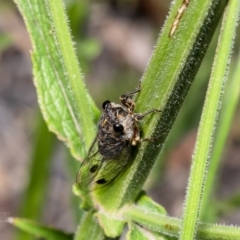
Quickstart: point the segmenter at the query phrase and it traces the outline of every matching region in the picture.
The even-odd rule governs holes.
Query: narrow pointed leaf
[[[8,219],[9,223],[10,223],[22,230],[34,236],[44,238],[48,240],[72,240],[73,238],[73,234],[69,234],[64,232],[57,229],[51,228],[53,227],[44,226],[34,221],[26,219],[14,218],[10,218]]]
[[[85,88],[82,75],[74,52],[72,40],[70,36],[62,1],[58,0],[51,1],[47,0],[43,1],[31,0],[15,0],[24,19],[32,42],[32,55],[34,80],[38,95],[38,99],[42,112],[50,130],[56,133],[59,138],[66,142],[74,156],[79,159],[85,156],[86,150],[89,146],[94,136],[95,129],[94,122],[97,112],[94,104]]]

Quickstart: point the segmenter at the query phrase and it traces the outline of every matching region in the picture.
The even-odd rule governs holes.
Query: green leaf
[[[141,213],[144,212],[144,215],[159,214],[166,214],[166,210],[161,206],[156,203],[150,198],[142,191],[139,196],[136,202],[137,206],[137,207]],[[165,239],[163,236],[158,233],[152,232],[154,231],[151,232],[138,226],[133,223],[131,218],[128,219],[129,230],[127,235],[127,239],[134,239],[132,240],[139,239]],[[124,208],[124,213],[125,211],[127,215],[128,213],[128,207]],[[130,208],[131,210],[131,205]]]
[[[115,237],[120,236],[123,231],[123,228],[126,222],[126,220],[123,216],[124,212],[128,211],[128,207],[124,207],[124,208],[117,211],[111,213],[102,211],[97,213],[96,214],[97,219],[98,217],[99,223],[103,229],[106,235],[110,237]],[[136,201],[138,208],[146,214],[152,213],[157,214],[166,214],[166,210],[161,206],[156,203],[150,198],[142,191]],[[130,223],[132,221],[128,219]]]
[[[197,137],[191,169],[183,216],[183,221],[179,239],[193,239],[195,238],[201,202],[205,181],[208,164],[208,159],[210,155],[212,141],[214,134],[218,113],[221,103],[222,91],[224,90],[224,86],[228,71],[228,66],[230,58],[238,17],[239,17],[240,1],[230,0],[225,12],[221,29],[221,33],[219,38],[218,45],[212,71],[201,119]]]
[[[22,230],[37,237],[46,238],[44,239],[53,240],[72,240],[73,238],[73,234],[68,234],[62,231],[55,229],[54,228],[41,225],[31,220],[16,218],[10,218],[8,219],[9,223],[10,223]]]
[[[118,216],[118,213],[115,213],[111,215],[100,212],[96,214],[97,219],[98,218],[100,226],[101,226],[107,236],[110,237],[114,238],[119,236],[122,234],[125,223],[125,220],[120,216]]]
[[[153,108],[161,109],[162,113],[156,113],[149,116],[144,119],[141,126],[143,132],[142,137],[151,137],[156,141],[147,142],[143,142],[136,153],[136,150],[133,154],[133,160],[126,171],[116,179],[114,183],[94,193],[94,200],[96,205],[100,206],[105,210],[111,212],[127,203],[134,202],[140,191],[152,167],[162,148],[162,146],[169,132],[198,69],[221,16],[226,5],[227,1],[209,0],[204,0],[200,1],[191,1],[180,21],[178,28],[172,38],[169,37],[170,30],[179,7],[183,1],[178,1],[173,6],[157,43],[151,59],[142,79],[142,86],[141,91],[136,100],[137,111],[142,113]]]
[[[150,197],[146,195],[146,193],[142,191],[139,196],[137,200],[136,201],[137,206],[144,210],[146,213],[147,214],[148,212],[161,214],[165,214],[167,213],[165,209],[165,208],[153,201]]]
[[[32,58],[34,70],[34,79],[38,95],[38,99],[42,112],[50,130],[56,133],[60,139],[66,142],[72,153],[77,159],[81,159],[86,154],[86,150],[90,145],[95,133],[95,127],[94,120],[99,113],[88,93],[85,88],[82,75],[76,58],[67,23],[62,1],[61,0],[45,1],[29,0],[31,1],[19,0],[15,0],[24,18],[31,39],[33,51],[32,52]]]
[[[167,238],[163,238],[165,237],[153,233],[141,227],[136,225],[137,224],[131,223],[133,224],[129,224],[129,230],[126,237],[127,240],[164,240]]]

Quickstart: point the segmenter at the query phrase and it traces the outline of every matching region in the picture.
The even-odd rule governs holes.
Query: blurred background
[[[71,158],[67,148],[52,134],[48,132],[40,113],[32,78],[32,68],[30,56],[31,44],[22,19],[14,3],[10,0],[6,1],[0,0],[0,233],[1,239],[33,239],[21,234],[6,222],[6,218],[11,216],[28,217],[64,230],[68,232],[75,232],[80,213],[76,212],[78,201],[72,192],[72,188],[79,163]],[[170,6],[170,0],[165,1],[151,0],[107,0],[103,1],[73,0],[65,0],[71,28],[76,49],[85,78],[87,87],[99,107],[106,98],[112,101],[118,101],[118,97],[123,93],[135,88],[146,67],[160,30],[164,22]],[[216,46],[217,37],[215,35],[193,85],[170,134],[162,155],[156,164],[146,184],[145,188],[152,198],[165,207],[171,216],[181,217],[182,207],[196,134]],[[240,194],[240,112],[238,106],[222,156],[222,162],[217,181],[214,199],[223,200]],[[218,222],[229,224],[240,224],[240,197],[238,197],[234,208],[219,210],[216,216]],[[233,53],[233,63],[239,47],[239,33]]]

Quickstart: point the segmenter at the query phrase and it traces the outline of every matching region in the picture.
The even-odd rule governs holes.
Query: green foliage
[[[69,34],[68,27],[66,19],[61,1],[47,1],[39,3],[38,1],[25,2],[17,1],[20,11],[24,12],[23,16],[29,30],[33,49],[32,56],[34,71],[34,79],[38,94],[40,107],[50,130],[57,134],[59,138],[66,142],[72,153],[78,160],[85,156],[86,150],[90,145],[95,133],[94,119],[98,113],[94,104],[87,92],[85,88],[81,72],[79,70],[79,65],[76,58],[71,38]]]
[[[181,230],[180,239],[185,239],[187,238],[194,239],[196,234],[195,227],[196,229],[201,203],[201,198],[205,184],[206,174],[208,166],[208,159],[211,152],[212,140],[214,135],[216,122],[218,118],[218,114],[221,102],[222,94],[228,71],[228,64],[231,54],[233,42],[233,37],[235,34],[237,23],[236,19],[238,18],[240,7],[240,1],[230,1],[225,12],[221,28],[221,32],[218,43],[210,80],[200,123],[194,153],[189,180],[188,188],[183,216],[184,216]]]
[[[157,113],[143,121],[142,128],[143,132],[149,134],[143,137],[151,137],[156,139],[155,141],[142,144],[137,153],[130,168],[120,176],[118,181],[95,193],[96,203],[98,203],[106,209],[111,210],[122,206],[127,203],[134,201],[139,193],[153,165],[161,150],[161,148],[170,130],[183,101],[192,82],[199,66],[216,27],[219,19],[224,8],[224,2],[213,5],[209,4],[203,5],[204,9],[198,8],[192,3],[192,9],[190,9],[187,16],[182,19],[183,29],[179,25],[179,39],[173,37],[169,40],[169,33],[175,13],[174,10],[167,20],[156,46],[151,59],[142,80],[142,89],[136,100],[137,108],[137,112],[144,112],[152,108],[157,108],[162,110],[161,114]],[[206,21],[205,27],[197,28],[195,25],[200,26]],[[188,24],[188,31],[183,27]],[[194,17],[194,27],[191,23]],[[211,11],[206,8],[214,7]],[[212,10],[217,12],[212,15]],[[199,46],[204,46],[200,51]]]
[[[73,234],[69,234],[64,232],[57,229],[51,228],[53,227],[44,226],[34,221],[25,219],[13,218],[9,218],[9,222],[20,229],[37,237],[41,236],[40,237],[51,240],[69,240],[73,239]]]
[[[143,137],[152,137],[156,141],[143,143],[133,154],[130,166],[112,183],[105,187],[96,191],[88,192],[83,192],[75,186],[74,191],[82,198],[81,207],[90,211],[83,214],[74,239],[103,239],[119,237],[123,231],[124,226],[128,223],[127,239],[168,239],[169,237],[185,239],[238,239],[240,235],[240,229],[227,226],[209,225],[199,222],[199,215],[207,169],[208,159],[211,153],[211,146],[221,101],[222,93],[227,75],[230,58],[240,7],[240,0],[214,0],[190,1],[179,21],[173,36],[169,37],[176,14],[183,1],[179,0],[173,4],[141,82],[141,91],[136,100],[137,112],[142,113],[153,108],[161,109],[161,113],[157,113],[145,118],[142,125]],[[34,68],[34,75],[40,107],[49,128],[53,132],[68,145],[73,156],[78,159],[82,159],[85,155],[95,134],[97,120],[99,116],[99,112],[88,93],[85,86],[73,48],[63,4],[61,0],[42,1],[32,0],[15,0],[23,16],[31,38],[33,47],[32,57]],[[199,67],[219,21],[228,3],[224,16],[210,81],[201,119],[189,182],[188,189],[182,221],[167,216],[165,209],[154,202],[141,191],[143,185],[153,165],[160,154],[164,143],[187,94]],[[40,231],[14,224],[20,228],[39,236],[46,237],[45,233]],[[228,114],[230,124],[239,92],[236,94]],[[230,90],[238,87],[239,83],[235,73]],[[213,185],[214,177],[207,181],[208,195]],[[228,128],[224,128],[225,134],[221,135],[221,145],[214,143],[222,148]],[[80,7],[75,9],[80,15],[82,20],[86,18]],[[216,172],[217,162],[211,173]],[[205,196],[204,207],[208,204]],[[214,153],[213,158],[220,159]]]
[[[165,237],[149,231],[148,230],[141,227],[136,224],[132,223],[133,224],[130,224],[128,233],[126,237],[127,240],[133,239],[138,240],[138,239],[141,240],[155,239],[158,240],[163,240],[167,239]]]
[[[175,218],[160,214],[148,211],[149,212],[142,211],[139,207],[132,205],[125,211],[125,217],[130,219],[142,226],[156,233],[163,234],[166,236],[170,236],[174,239],[179,239],[179,232],[181,228],[182,223],[180,219]],[[200,222],[197,227],[196,235],[195,239],[199,239],[216,240],[220,239],[223,240],[235,240],[239,239],[240,231],[239,227],[228,226],[213,224],[202,223]]]
[[[239,79],[240,71],[240,52],[237,57],[235,66],[231,69],[233,73],[232,74],[226,83],[226,87],[222,102],[222,106],[219,112],[219,119],[217,124],[215,136],[213,144],[209,169],[209,173],[208,177],[206,181],[206,187],[204,192],[203,199],[202,207],[203,211],[201,212],[203,220],[210,221],[216,217],[215,215],[209,213],[212,211],[208,211],[210,204],[208,200],[211,195],[211,191],[213,188],[216,181],[215,177],[218,172],[218,166],[220,165],[221,157],[224,151],[224,148],[228,135],[233,118],[236,111],[239,100],[239,93],[240,77]],[[233,43],[227,43],[229,44],[224,43],[228,46]],[[236,196],[230,198],[232,198],[237,200]],[[231,24],[228,28],[232,28]],[[240,199],[238,196],[238,203]],[[227,29],[227,26],[223,28]],[[233,203],[231,205],[235,206]]]

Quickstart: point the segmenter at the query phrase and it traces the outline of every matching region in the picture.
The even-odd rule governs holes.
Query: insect
[[[177,14],[172,25],[170,32],[169,37],[172,37],[175,32],[180,21],[180,19],[182,16],[184,12],[187,8],[188,4],[189,4],[190,0],[184,0],[182,4],[178,10]]]
[[[102,107],[103,111],[98,124],[98,130],[96,135],[90,148],[87,156],[79,168],[76,179],[77,186],[84,191],[90,191],[106,185],[115,179],[119,175],[129,162],[133,146],[136,146],[141,141],[152,139],[141,139],[139,130],[138,123],[143,117],[150,113],[160,111],[156,109],[152,109],[144,113],[134,113],[135,103],[132,99],[132,96],[136,93],[140,91],[140,85],[136,90],[122,95],[120,97],[121,104],[114,103],[107,100],[103,102]]]

